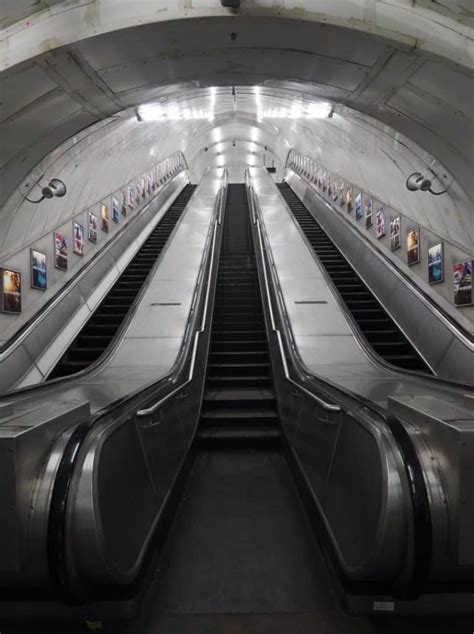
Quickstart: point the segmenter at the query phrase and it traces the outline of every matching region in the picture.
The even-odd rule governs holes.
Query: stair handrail
[[[261,257],[265,291],[270,318],[272,331],[276,334],[280,354],[286,380],[287,380],[310,397],[321,407],[325,410],[330,412],[337,413],[341,411],[341,407],[336,404],[330,403],[321,398],[294,380],[290,375],[284,349],[280,330],[277,328],[274,316],[269,286],[267,270],[264,254],[261,225],[258,215],[258,207],[254,190],[250,183],[249,173],[247,168],[246,173],[246,183],[249,190],[250,205],[255,224],[257,228],[259,243],[259,249]]]
[[[222,220],[222,213],[226,198],[227,188],[227,170],[225,170],[222,178],[222,182],[216,202],[216,210],[213,215],[216,219],[214,225],[210,258],[210,263],[206,285],[206,292],[202,317],[200,328],[195,333],[191,361],[187,380],[178,386],[151,406],[137,411],[136,414],[137,418],[143,418],[153,416],[160,407],[192,381],[194,374],[195,364],[200,336],[204,332],[208,311],[211,281],[215,265],[215,250],[218,228]],[[203,261],[207,258],[203,257]]]

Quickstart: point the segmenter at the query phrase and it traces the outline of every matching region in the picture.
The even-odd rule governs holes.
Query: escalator
[[[111,289],[61,358],[58,363],[49,375],[47,380],[63,377],[73,374],[85,369],[99,358],[109,345],[120,327],[172,232],[188,203],[194,191],[197,186],[188,184],[182,191],[134,257]]]
[[[375,352],[387,362],[400,368],[427,373],[432,372],[400,329],[325,232],[316,220],[286,183],[280,183],[278,187],[290,210],[308,239],[313,249],[327,272],[358,326],[368,342]]]
[[[310,613],[334,608],[335,600],[331,594],[324,564],[281,446],[280,424],[274,390],[247,204],[245,185],[229,185],[217,282],[206,383],[193,465],[182,499],[160,557],[146,620],[156,624],[163,615],[187,615],[253,613]]]

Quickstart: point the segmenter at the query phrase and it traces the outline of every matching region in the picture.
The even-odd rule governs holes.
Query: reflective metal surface
[[[70,497],[70,514],[79,513],[81,527],[76,540],[71,536],[70,556],[74,562],[74,552],[80,551],[82,564],[95,570],[104,557],[116,555],[117,523],[115,513],[119,512],[127,535],[123,535],[137,567],[146,541],[163,500],[163,487],[169,487],[189,444],[198,414],[204,370],[200,359],[207,345],[204,339],[200,345],[195,363],[197,380],[187,392],[189,398],[178,399],[180,407],[170,406],[168,424],[162,427],[158,421],[146,417],[139,423],[134,419],[135,409],[130,410],[131,395],[140,393],[148,386],[156,385],[160,377],[169,376],[190,336],[190,324],[197,319],[196,292],[204,305],[207,296],[203,267],[208,265],[213,226],[217,223],[219,212],[216,202],[222,183],[223,171],[218,170],[209,174],[198,187],[175,230],[174,238],[164,252],[136,311],[129,321],[125,334],[102,364],[80,378],[48,384],[11,393],[5,402],[4,413],[10,412],[12,407],[19,425],[29,424],[36,443],[25,452],[31,466],[15,470],[11,461],[3,461],[5,487],[0,490],[0,506],[6,510],[14,487],[28,488],[16,507],[7,511],[20,520],[26,513],[32,528],[31,536],[26,530],[14,531],[15,523],[4,524],[3,544],[15,558],[18,552],[31,553],[19,575],[19,560],[5,561],[3,570],[0,563],[0,582],[4,587],[17,584],[49,585],[45,541],[52,482],[57,468],[59,452],[65,441],[61,435],[77,423],[89,419],[89,413],[107,412],[107,405],[118,402],[116,417],[94,430],[83,447],[85,466],[78,471],[79,481],[72,482],[78,495]],[[122,503],[125,486],[135,486],[135,491],[143,491],[144,498],[130,495],[129,501],[143,511],[143,525],[133,521],[133,512]],[[135,319],[149,325],[155,323],[157,307],[165,328],[141,332],[150,336],[136,336]],[[112,472],[118,478],[127,473],[124,463],[130,468],[121,488],[108,489]],[[14,440],[13,429],[8,423],[0,426],[6,443]],[[117,578],[119,582],[127,577],[127,559],[120,559]],[[62,415],[82,400],[88,402],[87,411],[81,408],[76,415]],[[182,257],[184,244],[189,244],[194,257]],[[150,403],[150,393],[146,389],[144,396],[137,397],[143,403]],[[38,496],[38,507],[30,508],[32,495]],[[166,310],[176,311],[174,320],[165,318]],[[146,522],[150,509],[154,508],[152,521]],[[60,419],[62,428],[49,423]],[[105,539],[105,551],[101,554],[102,539]],[[91,556],[93,543],[99,549]],[[99,513],[98,501],[104,503]]]
[[[324,380],[319,384],[323,392],[331,393],[331,385],[340,388],[339,403],[345,403],[345,395],[356,394],[373,403],[397,412],[415,447],[429,494],[433,539],[432,580],[466,579],[473,573],[469,561],[473,540],[466,533],[472,521],[474,506],[464,497],[464,504],[460,501],[463,486],[470,490],[470,470],[463,484],[457,479],[461,466],[451,467],[459,461],[458,445],[448,440],[446,433],[456,434],[452,425],[454,411],[463,412],[462,430],[467,436],[465,456],[471,456],[470,436],[473,423],[472,410],[466,409],[463,388],[432,379],[423,379],[390,370],[365,353],[346,320],[345,312],[326,282],[326,304],[320,305],[295,305],[296,297],[305,300],[320,298],[321,268],[316,258],[302,255],[309,247],[301,234],[299,242],[291,228],[293,221],[282,199],[266,202],[274,185],[263,170],[252,169],[250,183],[256,191],[257,222],[261,227],[275,309],[286,336],[290,341],[306,375],[299,376],[299,382],[314,376]],[[357,556],[362,558],[364,539],[356,540],[350,545],[343,529],[350,524],[344,513],[352,511],[362,526],[352,526],[355,536],[360,528],[361,536],[372,534],[371,544],[374,548],[384,534],[382,527],[401,531],[397,538],[410,550],[410,505],[406,506],[407,482],[401,466],[399,450],[391,434],[383,425],[371,423],[344,408],[340,421],[330,421],[320,410],[306,411],[302,403],[304,396],[301,390],[289,391],[280,371],[277,391],[286,432],[304,472],[318,497],[318,503],[333,539],[339,548],[342,543],[348,551],[340,550],[340,558],[349,574],[351,567],[351,548],[358,544]],[[280,255],[285,223],[291,236],[284,257]],[[379,488],[369,489],[375,483],[369,479],[364,485],[363,474],[378,472],[376,479]],[[394,516],[384,523],[382,510],[387,511],[393,502]],[[460,561],[455,544],[461,544],[465,562]],[[367,513],[356,515],[362,501]],[[417,404],[414,412],[408,405],[411,398]],[[351,495],[341,504],[341,496],[352,490]],[[276,351],[272,357],[276,366],[280,355]],[[410,566],[408,554],[397,554],[408,557],[402,566]],[[375,531],[377,513],[381,532]],[[396,526],[404,515],[407,524]],[[445,407],[435,408],[432,398]],[[278,222],[277,232],[271,226]],[[352,491],[355,480],[359,484]]]

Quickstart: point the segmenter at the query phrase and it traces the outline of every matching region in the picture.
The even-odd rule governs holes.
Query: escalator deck
[[[149,274],[186,207],[196,187],[195,185],[187,185],[177,198],[152,232],[119,278],[72,343],[48,377],[48,380],[74,374],[85,369],[94,362],[102,355],[113,339],[143,286]]]
[[[325,232],[312,215],[286,183],[280,183],[278,187],[290,210],[306,236],[312,247],[346,305],[357,325],[374,351],[387,362],[400,368],[427,373],[432,372],[400,329]]]

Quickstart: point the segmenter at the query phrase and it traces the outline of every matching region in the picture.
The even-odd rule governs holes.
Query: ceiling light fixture
[[[159,104],[149,104],[138,107],[137,118],[142,121],[164,121],[187,120],[197,120],[210,119],[212,113],[201,108],[193,108],[183,107],[177,104],[173,105],[163,106]]]
[[[294,102],[290,108],[282,107],[277,107],[271,108],[262,112],[262,118],[273,119],[289,119],[293,120],[300,119],[317,119],[332,118],[334,112],[334,108],[330,103],[324,102],[312,102],[308,104],[304,104],[303,102]]]

